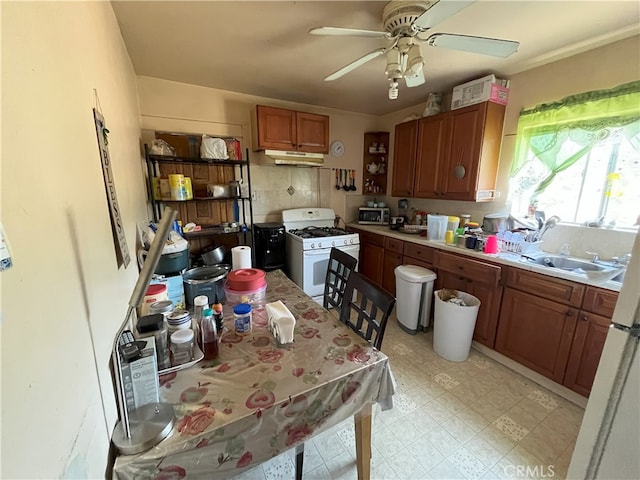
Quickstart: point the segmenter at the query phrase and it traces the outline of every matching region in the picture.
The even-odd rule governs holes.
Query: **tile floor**
[[[401,330],[393,316],[389,321],[382,348],[389,358],[397,383],[393,410],[382,412],[376,404],[373,416],[371,475],[373,479],[561,479],[565,478],[583,414],[582,409],[472,349],[467,361],[459,363],[446,361],[435,354],[432,348],[432,331],[410,336]],[[353,419],[348,420],[314,437],[305,443],[304,479],[357,479]],[[237,480],[295,479],[295,452],[291,450],[244,473]]]

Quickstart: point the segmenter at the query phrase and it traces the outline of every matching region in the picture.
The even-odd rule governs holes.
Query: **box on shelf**
[[[509,89],[507,80],[498,79],[492,74],[454,87],[451,102],[451,110],[462,108],[471,105],[488,101],[504,105],[508,104],[508,99]]]

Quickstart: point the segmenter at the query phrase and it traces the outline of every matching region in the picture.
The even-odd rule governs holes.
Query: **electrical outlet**
[[[257,201],[257,192],[253,191],[251,193],[251,200],[253,201]]]

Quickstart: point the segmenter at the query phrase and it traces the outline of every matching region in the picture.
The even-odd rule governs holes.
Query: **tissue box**
[[[135,409],[147,404],[159,402],[159,386],[155,342],[154,336],[137,339],[137,341],[146,343],[141,353],[141,357],[130,362],[122,360],[121,367],[121,375],[125,398],[124,399],[125,405],[128,411]]]
[[[451,103],[451,110],[462,108],[471,105],[488,101],[504,105],[508,103],[509,88],[506,87],[507,80],[496,79],[495,75],[489,75],[454,87]]]

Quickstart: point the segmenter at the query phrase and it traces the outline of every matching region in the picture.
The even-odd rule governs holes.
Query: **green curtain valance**
[[[589,151],[592,146],[606,138],[611,130],[621,128],[622,134],[636,145],[640,145],[640,81],[635,81],[607,90],[592,91],[570,96],[556,102],[539,105],[531,109],[525,109],[521,111],[518,124],[516,152],[511,168],[511,176],[515,175],[529,159],[532,154],[550,170],[550,175],[537,190],[542,191],[553,179],[557,173],[569,167]],[[561,157],[559,152],[564,142],[568,139],[581,147]]]

